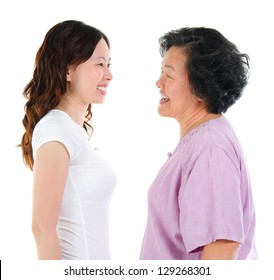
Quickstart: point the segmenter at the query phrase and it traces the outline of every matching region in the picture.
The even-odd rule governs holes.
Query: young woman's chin
[[[104,104],[105,102],[105,97],[99,97],[101,98],[97,98],[91,101],[90,103],[93,104]]]

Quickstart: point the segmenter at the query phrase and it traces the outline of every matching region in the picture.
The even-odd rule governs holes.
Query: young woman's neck
[[[63,111],[67,113],[75,122],[81,126],[82,126],[85,120],[86,113],[87,109],[87,106],[84,106],[72,98],[70,95],[66,94],[62,97],[62,98],[61,102],[55,108]]]

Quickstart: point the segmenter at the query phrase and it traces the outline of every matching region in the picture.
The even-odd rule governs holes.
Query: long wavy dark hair
[[[48,112],[56,107],[60,103],[62,96],[66,93],[67,87],[67,83],[66,79],[68,66],[77,66],[90,58],[94,51],[98,42],[103,38],[110,48],[108,37],[99,30],[82,22],[73,20],[68,20],[57,24],[50,29],[46,35],[43,42],[36,55],[34,71],[32,79],[25,87],[23,94],[27,101],[25,105],[25,115],[22,122],[25,129],[22,139],[21,144],[22,151],[25,164],[32,170],[34,162],[32,147],[32,139],[33,131],[36,125]],[[84,121],[83,126],[86,131],[91,133],[93,129],[89,122],[92,116],[91,107],[89,103]]]
[[[186,69],[188,74],[189,82],[193,93],[207,102],[207,108],[210,113],[223,113],[241,97],[243,90],[246,85],[248,80],[249,64],[249,56],[244,53],[240,53],[236,46],[222,35],[219,31],[211,28],[199,27],[187,27],[175,30],[166,33],[159,39],[161,56],[164,56],[171,46],[182,47],[182,51],[187,57]]]

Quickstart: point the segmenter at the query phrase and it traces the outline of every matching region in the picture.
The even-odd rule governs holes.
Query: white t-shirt
[[[60,110],[54,109],[41,119],[34,129],[32,144],[34,156],[39,147],[47,142],[54,141],[58,141],[65,145],[70,155],[70,161],[67,179],[62,200],[60,213],[58,218],[57,227],[57,231],[61,246],[62,259],[70,260],[74,259],[78,260],[82,259],[99,260],[110,259],[108,229],[108,221],[110,198],[117,181],[116,174],[112,167],[92,148],[88,140],[88,136],[84,128],[79,125],[70,118],[68,114]]]

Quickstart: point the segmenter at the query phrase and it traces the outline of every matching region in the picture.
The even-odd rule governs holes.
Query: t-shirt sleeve
[[[180,227],[187,252],[201,249],[202,247],[219,239],[232,240],[243,244],[244,235],[243,224],[243,209],[241,201],[241,195],[240,186],[241,182],[240,165],[235,158],[234,158],[221,148],[213,146],[208,146],[200,155],[195,162],[185,183],[185,187],[180,189],[179,196],[180,218]]]
[[[34,131],[32,139],[33,156],[35,157],[35,155],[39,148],[46,143],[53,141],[57,141],[63,144],[66,148],[69,154],[71,160],[74,158],[77,152],[77,147],[74,136],[73,132],[67,123],[59,120],[57,121],[53,119],[50,119],[37,124]]]

